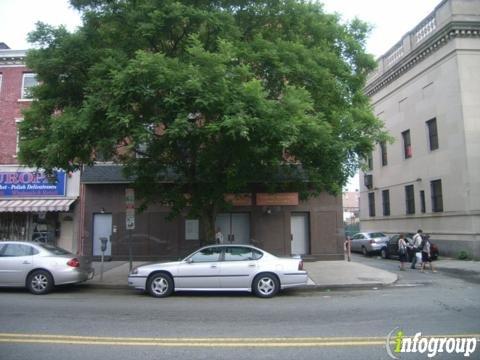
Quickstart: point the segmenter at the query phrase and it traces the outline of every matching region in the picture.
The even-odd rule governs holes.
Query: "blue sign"
[[[53,179],[49,178],[42,172],[0,172],[0,196],[5,197],[56,196],[65,196],[66,188],[66,175],[64,171],[57,171]]]

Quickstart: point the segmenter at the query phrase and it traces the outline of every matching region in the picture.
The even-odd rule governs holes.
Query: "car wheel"
[[[253,290],[256,296],[263,298],[270,298],[276,295],[279,290],[280,286],[279,281],[275,275],[271,274],[261,274],[254,278],[253,285]]]
[[[388,259],[388,254],[386,249],[384,247],[381,251],[381,257],[384,259]]]
[[[157,273],[149,277],[147,284],[147,290],[151,296],[160,298],[170,296],[174,289],[173,281],[171,277],[167,274],[163,273]]]
[[[365,256],[369,256],[369,253],[365,247],[362,247],[362,254]]]
[[[46,271],[42,270],[36,270],[29,275],[27,279],[27,287],[29,291],[33,294],[38,295],[42,295],[46,294],[52,290],[53,286],[53,279],[50,273]]]

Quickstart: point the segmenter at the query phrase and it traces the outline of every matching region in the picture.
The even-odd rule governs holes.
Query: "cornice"
[[[480,38],[480,23],[464,22],[451,22],[438,31],[434,34],[420,46],[402,59],[401,59],[391,68],[369,83],[365,88],[365,95],[372,96],[387,86],[405,73],[430,56],[449,42],[457,38]]]
[[[25,65],[26,51],[22,50],[0,50],[0,66],[22,65]]]

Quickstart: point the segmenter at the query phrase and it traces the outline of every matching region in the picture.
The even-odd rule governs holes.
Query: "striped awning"
[[[70,206],[76,199],[69,198],[67,199],[64,198],[60,199],[0,199],[0,212],[37,212],[60,211],[69,211]]]

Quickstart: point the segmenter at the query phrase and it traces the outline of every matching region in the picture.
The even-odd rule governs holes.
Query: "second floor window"
[[[403,143],[404,151],[404,158],[407,159],[412,157],[412,150],[410,134],[410,130],[405,130],[407,131],[402,132]]]
[[[415,208],[414,189],[414,185],[409,185],[405,187],[406,209],[406,213],[409,214],[414,214],[415,212]]]
[[[388,164],[387,155],[387,148],[386,143],[387,142],[383,141],[381,143],[380,141],[381,158],[381,162],[382,166],[386,166]]]
[[[32,99],[31,88],[37,85],[38,83],[36,78],[36,74],[30,73],[25,73],[24,75],[23,73],[22,87],[21,98],[24,99]]]
[[[431,181],[431,189],[432,211],[434,212],[442,212],[443,210],[443,204],[442,187],[441,180],[434,180],[436,181]]]
[[[438,135],[436,118],[434,118],[426,122],[428,130],[429,142],[430,151],[438,149],[439,147]]]
[[[383,211],[383,215],[385,216],[389,216],[390,214],[390,203],[389,190],[383,190],[382,193]]]

